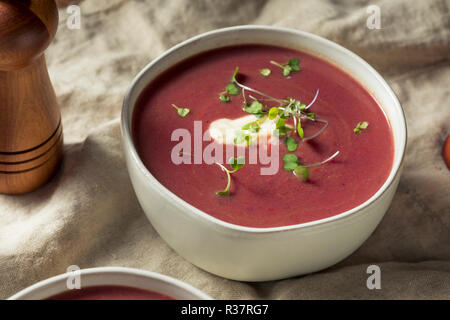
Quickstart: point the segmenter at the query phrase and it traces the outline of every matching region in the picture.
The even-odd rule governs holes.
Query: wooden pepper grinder
[[[54,0],[0,0],[0,193],[13,194],[19,194],[29,192],[39,187],[49,180],[57,168],[62,158],[63,139],[60,113],[56,97],[48,73],[44,53],[54,37],[58,26],[58,11]]]

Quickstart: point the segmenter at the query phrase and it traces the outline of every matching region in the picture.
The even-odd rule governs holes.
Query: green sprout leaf
[[[277,107],[273,107],[269,110],[268,115],[269,120],[274,120],[278,115],[279,109]]]
[[[281,137],[286,135],[288,130],[290,130],[291,129],[287,127],[283,118],[279,118],[276,124],[276,128],[275,133],[276,134]]]
[[[287,65],[286,64],[283,68],[283,76],[287,77],[288,76],[289,76],[292,71],[292,70],[291,66]]]
[[[244,130],[247,130],[251,132],[251,133],[255,133],[259,132],[260,128],[259,123],[256,121],[252,122],[251,122],[245,125],[240,129]]]
[[[310,174],[308,168],[299,164],[299,162],[297,156],[293,154],[288,153],[283,156],[284,165],[283,168],[287,171],[293,171],[295,175],[305,181],[309,179]]]
[[[292,106],[290,107],[292,111],[299,111],[297,110],[304,111],[306,109],[306,105],[300,102],[299,100],[291,98],[288,98],[289,104]]]
[[[243,110],[248,113],[255,114],[262,114],[263,105],[259,101],[255,100],[249,105],[244,105],[244,106]]]
[[[179,116],[184,118],[186,116],[190,113],[190,109],[186,108],[181,108],[174,104],[171,105],[176,109]]]
[[[282,72],[283,76],[287,77],[288,76],[294,71],[300,71],[299,60],[298,58],[292,58],[286,64],[282,64],[275,61],[270,61],[270,63],[282,69]]]
[[[309,119],[314,120],[315,120],[316,115],[314,114],[316,113],[308,113],[307,116]]]
[[[308,180],[310,176],[310,173],[308,169],[309,168],[299,165],[294,169],[294,174],[298,177],[306,181]]]
[[[364,130],[365,129],[367,128],[369,124],[367,123],[369,122],[362,122],[359,124],[359,128]]]
[[[216,192],[217,195],[227,196],[231,196],[231,193],[229,192],[229,188],[225,189],[226,190]]]
[[[188,115],[190,111],[190,109],[186,108],[181,108],[179,109],[178,110],[178,114],[182,117],[184,117]]]
[[[235,144],[240,144],[247,140],[244,139],[247,135],[244,131],[240,130],[237,130],[235,134],[234,143]]]
[[[251,135],[247,134],[244,132],[239,130],[239,131],[236,132],[236,135],[233,141],[236,145],[240,144],[244,142],[246,142],[246,145],[249,147],[252,141]]]
[[[295,71],[299,71],[300,70],[299,63],[299,59],[297,58],[293,58],[289,60],[288,64],[291,68],[291,69]]]
[[[363,122],[359,122],[356,127],[355,127],[353,131],[355,132],[353,133],[359,133],[363,130],[367,129],[369,125],[369,123],[365,121]]]
[[[283,168],[287,171],[292,171],[296,169],[298,165],[297,163],[293,162],[285,162]]]
[[[228,102],[230,101],[230,97],[225,94],[221,94],[219,98],[222,102]]]
[[[301,122],[299,118],[297,126],[297,132],[300,138],[303,139],[304,137],[304,131],[302,127],[301,126]]]
[[[284,120],[280,118],[277,122],[276,125],[276,129],[278,129],[282,128],[286,126],[285,123],[285,121]]]
[[[298,159],[296,155],[288,153],[283,156],[284,165],[283,168],[287,171],[291,171],[295,170],[298,165]]]
[[[260,74],[266,77],[267,77],[271,74],[271,70],[267,68],[264,68],[259,70]]]
[[[296,151],[298,146],[297,142],[292,138],[291,137],[287,137],[285,140],[286,146],[287,146],[287,150],[291,152]]]
[[[226,93],[232,95],[236,95],[240,93],[239,89],[233,84],[235,83],[231,83],[227,85],[225,89]]]
[[[298,159],[296,155],[294,154],[288,153],[284,155],[282,159],[283,159],[284,162],[293,162],[298,163]]]
[[[250,135],[246,135],[244,139],[245,139],[247,147],[248,146],[250,146],[252,141],[252,137]]]
[[[278,115],[283,119],[289,119],[291,116],[291,110],[288,109],[286,105],[285,108],[279,108]],[[289,100],[291,98],[287,98],[288,102]],[[290,102],[288,104],[289,106]]]
[[[240,156],[237,158],[231,157],[229,160],[230,165],[233,170],[234,171],[231,171],[221,164],[216,162],[217,165],[221,167],[222,170],[226,172],[227,178],[227,184],[225,189],[220,191],[215,192],[217,195],[226,196],[231,196],[230,190],[231,184],[231,174],[235,173],[237,171],[244,166],[245,162],[245,158],[244,156]]]
[[[244,156],[240,156],[237,158],[232,157],[229,159],[229,163],[234,172],[235,172],[244,166],[245,162],[245,158]]]

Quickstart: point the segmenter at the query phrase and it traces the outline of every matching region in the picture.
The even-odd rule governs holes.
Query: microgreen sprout
[[[244,142],[246,142],[246,146],[250,146],[252,141],[252,134],[259,132],[261,128],[260,124],[264,123],[267,117],[266,115],[262,115],[260,118],[255,121],[250,122],[242,126],[241,130],[236,131],[234,140],[234,144],[240,144]]]
[[[288,151],[292,152],[296,151],[298,146],[298,145],[294,138],[288,137],[285,140],[286,146]]]
[[[355,127],[353,131],[355,132],[353,133],[361,133],[362,130],[364,130],[368,128],[369,124],[367,121],[362,121],[364,122],[359,122],[356,127]]]
[[[252,140],[250,134],[242,130],[239,130],[235,133],[234,144],[240,144],[244,142],[246,142],[246,146],[250,146]]]
[[[271,70],[267,68],[264,68],[259,70],[260,74],[264,76],[264,77],[268,77],[271,73]]]
[[[219,97],[219,99],[223,102],[229,102],[231,100],[229,96],[224,93],[222,93]]]
[[[336,156],[341,152],[337,151],[335,153],[326,159],[322,161],[310,164],[303,164],[306,168],[317,167],[322,165],[330,161],[336,157]]]
[[[224,92],[220,93],[219,99],[223,102],[227,102],[231,101],[230,95],[237,95],[240,93],[239,89],[235,85],[233,80],[235,76],[233,76],[232,81],[232,82],[227,85]],[[236,72],[237,74],[237,71]]]
[[[262,92],[252,88],[244,85],[237,81],[237,76],[239,68],[240,67],[236,67],[232,77],[232,83],[236,84],[239,87],[244,91],[245,90],[256,93],[269,99],[270,100],[275,101],[282,104],[283,102],[283,100],[272,97]]]
[[[186,108],[181,108],[174,104],[171,105],[176,109],[178,114],[180,117],[184,117],[188,115],[190,113],[190,109]]]
[[[235,172],[244,166],[245,162],[245,158],[244,156],[240,156],[237,158],[232,157],[229,159],[229,163],[231,167],[233,170],[234,171],[230,173],[233,173]]]
[[[313,99],[308,106],[305,107],[305,110],[309,109],[315,102],[317,98],[319,93],[319,89],[317,89],[316,93]]]
[[[278,115],[279,109],[277,107],[273,107],[269,110],[268,115],[269,120],[274,120]]]
[[[304,131],[301,125],[301,121],[302,120],[298,119],[297,130],[297,132],[300,138],[303,139],[304,137]]]
[[[231,174],[235,173],[236,172],[245,165],[245,157],[241,156],[237,158],[231,157],[229,160],[230,168],[231,166],[232,170],[227,169],[225,166],[217,162],[216,163],[222,170],[226,172],[227,176],[227,184],[225,189],[221,191],[217,191],[216,194],[226,196],[231,196],[230,190],[231,184]]]
[[[276,66],[281,68],[283,76],[287,77],[294,71],[298,71],[300,70],[299,63],[299,59],[297,58],[292,58],[286,64],[282,64],[275,61],[270,61],[270,63]]]
[[[242,127],[242,130],[247,130],[251,132],[252,133],[256,133],[260,130],[260,126],[258,122],[256,121],[255,121],[247,124]]]
[[[295,176],[305,181],[309,180],[310,174],[308,168],[320,166],[330,161],[336,157],[340,153],[337,150],[333,155],[322,161],[316,163],[308,164],[304,164],[300,162],[295,154],[288,153],[283,156],[284,166],[283,166],[286,171],[292,171]]]
[[[295,170],[299,163],[298,159],[296,155],[291,153],[288,153],[283,156],[284,165],[283,168],[287,171],[291,171]]]
[[[290,127],[286,126],[285,120],[281,118],[280,117],[276,123],[275,128],[275,134],[279,136],[279,137],[284,136],[288,133],[288,131],[292,130]]]
[[[308,180],[310,176],[310,173],[308,169],[309,168],[299,165],[294,169],[294,175],[300,178],[305,181],[307,181]]]
[[[225,89],[226,93],[232,95],[238,95],[240,93],[238,88],[232,83],[231,83],[227,85]]]
[[[230,82],[235,85],[233,91],[239,93],[239,87],[242,91],[243,99],[243,110],[259,118],[259,119],[243,126],[236,134],[234,141],[235,144],[239,144],[245,141],[248,147],[251,143],[251,134],[256,133],[260,130],[260,125],[267,120],[273,121],[275,129],[273,133],[280,137],[285,137],[286,148],[290,152],[294,152],[298,150],[299,143],[294,138],[292,134],[296,132],[301,141],[308,141],[314,139],[323,133],[328,128],[328,121],[319,118],[315,113],[306,111],[316,102],[320,90],[317,90],[314,97],[311,102],[307,105],[297,99],[290,97],[282,99],[276,98],[258,90],[247,86],[239,82],[237,79],[239,67],[236,67]],[[309,164],[301,163],[296,155],[292,153],[288,153],[283,156],[284,163],[283,168],[287,171],[291,171],[296,176],[305,181],[309,179],[310,175],[308,168],[322,165],[330,161],[338,155],[339,150],[330,157],[320,162]],[[283,68],[283,75],[288,76],[291,72],[300,70],[298,59],[292,58],[287,64],[283,65],[273,61],[270,62],[279,67]],[[302,124],[302,120],[323,123],[322,127],[314,135],[305,137],[305,133]],[[227,173],[229,180],[226,189],[217,193],[224,195],[229,195],[229,191],[231,180],[229,174],[233,173],[218,163]],[[252,99],[252,103],[247,103],[246,91],[256,94],[262,97],[258,99],[250,94],[247,96]],[[367,128],[368,122],[361,122],[357,127],[359,131]],[[266,101],[278,104],[275,106],[269,107],[260,101]],[[294,126],[286,123],[288,119],[292,119]],[[228,88],[225,93],[229,93]]]
[[[327,129],[328,125],[328,121],[320,119],[315,118],[315,119],[311,121],[314,121],[324,123],[324,126],[313,135],[302,139],[303,141],[307,141],[312,140],[319,136],[320,135]]]
[[[283,156],[284,166],[285,171],[290,171],[294,173],[294,175],[306,181],[309,179],[309,175],[310,175],[308,168],[305,166],[300,164],[297,157],[293,154],[288,153]]]
[[[252,114],[261,114],[263,111],[263,107],[262,103],[256,100],[253,100],[250,105],[244,104],[243,109],[246,112]]]
[[[298,132],[300,137],[305,141],[312,140],[324,132],[328,125],[328,121],[317,118],[315,113],[307,113],[306,110],[312,106],[317,99],[319,93],[318,89],[313,99],[307,106],[298,100],[293,98],[279,99],[271,96],[260,91],[244,85],[238,82],[237,78],[239,67],[236,67],[231,80],[236,86],[241,88],[244,99],[244,103],[243,110],[256,116],[260,117],[265,114],[269,114],[269,119],[277,121],[280,119],[286,120],[292,117],[294,122],[294,132]],[[300,119],[306,119],[311,121],[324,123],[323,127],[311,137],[304,137],[304,133],[301,124],[299,129]],[[278,107],[273,107],[269,109],[264,107],[260,101],[264,99],[257,99],[251,95],[249,95],[254,101],[248,106],[245,96],[245,90],[255,93],[265,98],[264,100],[266,100],[278,103]],[[279,136],[285,136],[288,131],[293,130],[281,122],[277,122],[276,130]],[[291,62],[295,64],[295,59]],[[276,114],[278,111],[278,117]]]

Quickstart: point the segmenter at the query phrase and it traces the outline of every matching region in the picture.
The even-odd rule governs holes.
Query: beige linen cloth
[[[83,268],[103,266],[126,266],[159,272],[187,282],[217,299],[322,299],[439,298],[450,299],[450,173],[441,158],[442,145],[450,127],[449,89],[450,85],[450,30],[449,1],[399,0],[370,1],[220,0],[85,0],[81,2],[81,30],[70,30],[66,24],[68,13],[61,8],[58,34],[47,52],[49,70],[62,111],[65,139],[65,159],[60,171],[48,185],[30,194],[19,196],[0,195],[0,298],[5,298],[36,282],[64,272],[69,265],[77,265]],[[183,40],[208,30],[240,24],[261,24],[288,27],[315,33],[345,46],[365,59],[380,72],[398,95],[406,114],[408,125],[408,144],[403,173],[397,193],[390,208],[378,228],[359,250],[337,265],[318,273],[285,280],[262,283],[246,283],[227,280],[208,273],[194,266],[174,252],[157,234],[142,212],[130,184],[122,152],[119,119],[123,97],[134,76],[149,62],[170,47]],[[375,264],[381,267],[381,290],[369,290],[366,286],[367,266]],[[378,5],[381,11],[381,29],[370,29],[366,27],[368,5]]]

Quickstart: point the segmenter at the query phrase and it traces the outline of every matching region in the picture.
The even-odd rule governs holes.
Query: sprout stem
[[[314,104],[317,98],[319,93],[319,89],[317,89],[315,96],[311,102],[308,106],[306,106],[305,110],[306,110]]]
[[[307,117],[304,118],[306,118],[312,120],[310,121],[315,121],[324,123],[325,125],[317,132],[313,135],[309,137],[308,137],[301,139],[304,141],[306,141],[314,139],[320,135],[325,131],[328,126],[328,121],[320,119],[314,119],[314,120]]]
[[[283,101],[279,99],[272,97],[264,93],[252,88],[246,86],[241,84],[235,79],[234,78],[234,83],[240,87],[244,90],[244,89],[258,94],[265,97],[277,102],[281,104],[283,104]]]
[[[340,152],[338,151],[336,151],[333,155],[326,159],[320,162],[309,164],[303,164],[303,166],[308,168],[312,167],[316,167],[324,164],[330,161],[336,157]]]

